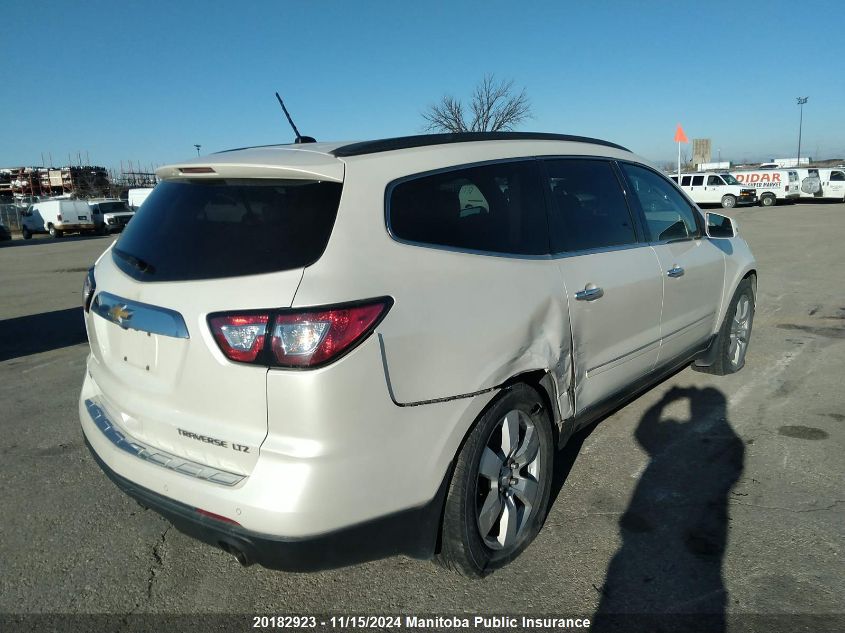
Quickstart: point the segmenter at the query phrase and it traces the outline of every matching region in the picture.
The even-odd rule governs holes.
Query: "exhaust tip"
[[[233,555],[241,566],[248,567],[252,565],[254,561],[252,561],[248,555],[236,545],[220,541],[218,544],[223,551]]]

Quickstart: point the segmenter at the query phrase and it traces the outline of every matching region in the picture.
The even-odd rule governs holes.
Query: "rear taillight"
[[[89,311],[93,297],[96,288],[96,284],[94,276],[94,269],[92,266],[88,271],[83,283],[82,298],[83,308],[85,312]]]
[[[231,360],[242,362],[254,362],[263,350],[269,315],[265,314],[230,314],[226,315],[217,315],[209,318],[209,323],[213,334],[222,352]]]
[[[314,368],[334,361],[362,342],[375,328],[384,317],[392,304],[392,298],[382,298],[360,302],[309,309],[289,309],[255,312],[214,314],[209,316],[209,324],[213,335],[224,355],[231,360],[273,367]]]

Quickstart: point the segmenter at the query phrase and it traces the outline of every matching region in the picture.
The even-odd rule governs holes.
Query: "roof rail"
[[[415,135],[360,142],[342,146],[330,151],[334,156],[339,157],[355,156],[401,149],[456,143],[504,140],[551,140],[586,143],[610,147],[626,151],[631,151],[624,147],[604,140],[579,136],[548,133],[530,132],[467,132],[463,133],[450,133]]]

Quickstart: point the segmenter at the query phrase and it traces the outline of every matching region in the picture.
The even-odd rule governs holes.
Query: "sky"
[[[0,25],[0,55],[6,72],[0,97],[0,167],[25,165],[66,164],[69,158],[117,169],[131,161],[146,168],[195,156],[198,143],[203,154],[235,147],[293,141],[293,135],[273,95],[279,90],[301,133],[323,140],[359,140],[422,133],[422,110],[446,94],[465,99],[487,72],[526,90],[534,116],[517,129],[592,136],[616,142],[657,163],[676,160],[675,127],[680,122],[689,138],[712,138],[713,159],[740,161],[796,156],[799,126],[798,96],[810,96],[803,110],[802,155],[820,159],[845,157],[845,73],[842,51],[842,10],[831,20],[831,2],[769,0],[762,2],[542,1],[362,2],[215,1],[108,1],[4,0],[4,18]]]

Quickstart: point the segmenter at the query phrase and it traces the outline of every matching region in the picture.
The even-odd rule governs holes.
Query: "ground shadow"
[[[82,309],[80,307],[66,309],[24,316],[0,321],[0,361],[2,361],[83,343],[87,340]]]
[[[628,508],[619,521],[622,545],[609,564],[600,602],[594,618],[593,631],[724,631],[727,595],[722,576],[722,561],[727,539],[729,493],[743,471],[744,445],[728,422],[726,397],[717,388],[672,388],[644,414],[635,432],[636,439],[649,455],[650,460],[638,483]],[[690,416],[687,421],[666,417],[665,409],[674,403],[689,400]]]

